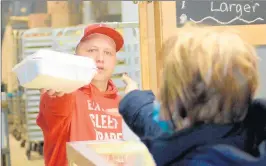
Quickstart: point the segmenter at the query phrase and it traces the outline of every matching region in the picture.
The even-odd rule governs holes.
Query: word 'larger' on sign
[[[222,25],[224,26],[229,25],[238,25],[261,24],[266,24],[266,0],[177,0],[176,3],[176,12],[177,26],[179,27],[188,21],[196,23],[206,24],[215,26]]]

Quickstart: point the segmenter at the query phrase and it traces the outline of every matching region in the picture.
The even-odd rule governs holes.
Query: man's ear
[[[78,43],[75,49],[75,55],[79,55],[79,51],[80,43]]]

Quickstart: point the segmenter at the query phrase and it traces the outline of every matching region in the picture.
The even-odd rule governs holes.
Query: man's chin
[[[101,74],[96,74],[96,75],[93,79],[92,81],[104,81],[109,79],[105,76]]]

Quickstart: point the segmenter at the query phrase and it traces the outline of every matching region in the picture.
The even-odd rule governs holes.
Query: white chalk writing
[[[233,23],[233,22],[238,20],[248,24],[258,21],[264,21],[264,18],[260,17],[257,17],[252,20],[246,20],[243,18],[242,17],[244,13],[248,13],[248,14],[252,13],[256,13],[257,10],[260,6],[260,4],[256,2],[257,3],[246,3],[244,4],[232,2],[228,1],[229,2],[222,2],[222,3],[219,1],[215,1],[210,2],[210,10],[211,12],[228,13],[236,13],[237,15],[232,19],[228,21],[221,21],[217,19],[212,16],[207,16],[203,18],[200,20],[195,20],[191,18],[188,19],[196,23],[201,23],[206,20],[210,19],[215,21],[220,24],[225,25]],[[182,19],[181,23],[185,23],[184,22]],[[182,18],[183,20],[184,19],[183,15]],[[182,7],[183,9],[183,5],[182,3]]]
[[[259,6],[261,5],[258,3],[252,4],[254,5],[247,4],[241,5],[243,4],[237,4],[233,3],[229,4],[230,3],[223,2],[218,5],[218,9],[217,6],[215,9],[214,4],[214,2],[211,2],[211,11],[214,12],[235,12],[240,15],[237,16],[241,17],[243,13],[244,12],[248,12],[246,13],[252,12],[256,13],[256,8]]]

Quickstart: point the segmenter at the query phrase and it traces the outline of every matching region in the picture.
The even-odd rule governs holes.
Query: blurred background
[[[139,42],[138,5],[130,1],[93,1],[73,0],[57,1],[35,0],[6,0],[1,2],[1,42],[2,50],[1,54],[2,82],[1,86],[2,96],[2,109],[1,113],[2,121],[2,155],[1,160],[3,166],[44,166],[42,154],[43,146],[43,136],[41,130],[36,124],[36,118],[38,114],[39,99],[40,95],[38,90],[26,89],[20,87],[16,77],[12,72],[14,65],[20,62],[29,55],[41,48],[46,48],[69,53],[73,53],[77,43],[83,34],[84,27],[90,24],[104,22],[121,32],[125,39],[125,44],[123,49],[118,56],[118,66],[119,68],[112,78],[123,96],[124,84],[120,80],[121,73],[128,71],[129,75],[141,84],[141,77],[139,59],[140,55],[139,50]]]

